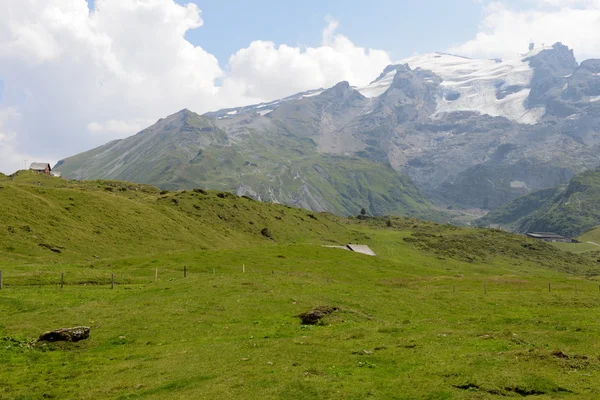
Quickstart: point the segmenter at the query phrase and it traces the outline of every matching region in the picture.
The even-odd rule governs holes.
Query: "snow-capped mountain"
[[[414,69],[418,68],[431,71],[442,79],[440,90],[436,99],[437,107],[435,114],[463,111],[470,111],[493,116],[502,116],[517,122],[528,124],[538,123],[545,111],[543,106],[534,107],[527,109],[525,104],[530,92],[534,71],[528,60],[543,50],[541,49],[522,56],[504,60],[474,59],[443,53],[435,53],[411,57],[401,61],[399,65],[405,64]],[[359,92],[368,98],[378,97],[390,87],[397,70],[392,69],[366,87],[356,88]]]
[[[318,210],[353,213],[359,204],[367,202],[375,213],[389,212],[398,194],[391,196],[393,184],[382,190],[376,171],[361,175],[348,166],[359,165],[367,169],[375,168],[390,181],[389,170],[408,175],[421,191],[438,205],[490,209],[528,192],[566,182],[576,173],[600,165],[600,60],[588,60],[578,64],[571,49],[559,43],[549,48],[536,49],[525,55],[503,60],[476,60],[440,53],[412,57],[387,67],[378,78],[365,87],[351,87],[346,81],[327,89],[317,89],[267,103],[206,113],[200,122],[185,124],[185,134],[170,134],[179,123],[175,118],[170,125],[163,121],[135,136],[65,160],[58,168],[70,177],[128,179],[174,187],[202,186],[224,188],[266,200],[284,202]],[[141,162],[162,166],[160,170],[143,168]],[[156,148],[149,149],[141,143],[152,143]],[[371,191],[376,184],[380,188],[376,195]]]

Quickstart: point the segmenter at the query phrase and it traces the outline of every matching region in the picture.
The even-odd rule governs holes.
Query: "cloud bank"
[[[534,42],[538,46],[544,44],[548,46],[560,41],[574,50],[579,61],[600,56],[600,0],[531,0],[525,4],[525,8],[514,9],[500,1],[489,2],[485,4],[484,16],[479,26],[479,31],[475,38],[448,50],[452,52],[468,56],[489,57],[500,57],[517,53],[526,53],[529,42]]]
[[[185,40],[186,31],[202,27],[201,12],[195,4],[180,5],[171,0],[96,0],[95,9],[90,11],[85,0],[3,0],[0,30],[0,79],[5,83],[0,99],[0,172],[11,173],[23,165],[21,160],[54,161],[113,139],[133,134],[160,118],[186,107],[200,113],[216,109],[270,100],[313,88],[332,86],[343,79],[362,86],[375,78],[390,61],[388,52],[357,47],[349,38],[336,33],[338,22],[330,19],[323,32],[323,43],[317,47],[300,48],[266,41],[255,41],[231,56],[228,65],[221,66],[215,56]]]

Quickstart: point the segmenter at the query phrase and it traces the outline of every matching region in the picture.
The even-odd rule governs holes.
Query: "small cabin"
[[[550,232],[530,232],[532,233],[527,233],[527,237],[547,242],[551,242],[572,243],[573,241],[572,239]]]
[[[51,175],[52,170],[49,163],[37,163],[33,162],[30,166],[29,170],[48,175]]]

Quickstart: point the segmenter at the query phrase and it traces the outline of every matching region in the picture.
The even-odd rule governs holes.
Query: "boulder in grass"
[[[46,332],[39,337],[38,341],[53,342],[61,341],[72,342],[77,342],[89,338],[90,328],[83,326],[72,328],[63,328],[47,332]]]
[[[338,310],[336,307],[326,306],[319,306],[305,313],[298,315],[298,317],[302,320],[302,324],[307,325],[315,325],[319,323],[322,318]]]

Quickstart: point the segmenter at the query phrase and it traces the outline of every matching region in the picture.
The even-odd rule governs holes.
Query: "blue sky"
[[[189,41],[215,55],[224,67],[227,63],[229,56],[254,40],[268,40],[280,44],[307,46],[319,46],[326,17],[332,17],[340,22],[339,32],[351,38],[353,42],[363,47],[382,49],[389,51],[393,59],[400,59],[413,54],[439,51],[464,42],[475,35],[483,12],[483,2],[471,0],[424,0],[420,1],[392,0],[307,0],[299,1],[263,0],[229,2],[217,0],[177,0],[179,4],[194,3],[201,9],[204,26],[186,34]],[[94,0],[87,0],[92,6]]]

